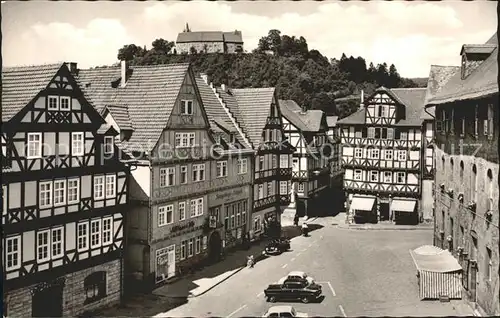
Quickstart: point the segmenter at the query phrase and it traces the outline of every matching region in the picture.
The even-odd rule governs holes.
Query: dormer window
[[[114,137],[112,136],[105,136],[104,139],[104,154],[113,154],[114,152]]]
[[[50,110],[59,110],[58,96],[48,96],[48,102],[47,109]]]
[[[181,114],[184,115],[193,115],[193,101],[191,100],[181,100]]]
[[[70,97],[66,96],[61,96],[60,99],[60,110],[63,111],[69,111],[70,109]]]

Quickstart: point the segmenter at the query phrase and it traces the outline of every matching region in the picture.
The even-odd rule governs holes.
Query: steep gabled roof
[[[327,123],[327,124],[329,128],[336,127],[338,119],[338,116],[328,116],[326,117]]]
[[[162,132],[166,127],[179,93],[180,89],[189,70],[189,63],[146,66],[132,66],[125,87],[116,86],[114,87],[110,84],[120,80],[121,72],[120,67],[116,67],[80,70],[78,77],[85,91],[92,99],[95,106],[101,111],[107,105],[119,105],[127,108],[129,116],[135,130],[128,142],[124,142],[129,150],[143,152],[153,150]]]
[[[455,73],[460,72],[460,66],[447,66],[431,65],[426,92],[425,100],[424,101],[424,105],[428,104],[430,99],[432,99],[436,94],[440,92],[445,85]],[[427,110],[423,107],[421,114],[421,118],[424,120],[429,120],[433,119],[434,113],[435,108],[428,108]]]
[[[299,130],[307,132],[316,132],[320,130],[322,121],[324,115],[323,111],[319,110],[307,110],[305,113],[302,109],[295,101],[291,100],[279,100],[279,106],[284,117]]]
[[[2,68],[2,122],[7,122],[28,104],[32,100],[36,97],[39,92],[47,87],[50,82],[65,63],[58,63],[52,64],[31,66],[9,67]]]
[[[270,112],[272,100],[274,96],[275,88],[245,88],[243,89],[230,89],[229,93],[233,95],[236,101],[247,130],[247,135],[255,150],[260,144],[263,130],[266,124]]]
[[[193,32],[191,31],[189,32],[183,32],[178,34],[177,38],[176,43],[180,43],[201,42],[223,42],[224,39],[223,32],[219,31],[197,31]]]
[[[498,40],[496,32],[486,43],[488,45],[496,45],[496,46],[488,57],[464,79],[461,78],[461,71],[456,72],[453,75],[440,91],[426,101],[426,105],[432,105],[448,103],[462,100],[473,99],[497,93],[499,90],[497,77],[498,71]]]
[[[105,113],[107,108],[107,110],[112,116],[115,121],[120,128],[121,129],[130,130],[134,130],[133,125],[128,112],[128,108],[126,106],[120,105],[107,105],[106,104],[104,113]]]
[[[223,32],[223,37],[225,42],[227,43],[231,43],[242,44],[243,42],[242,35],[241,31],[234,31],[230,32]]]
[[[346,125],[353,124],[365,124],[366,109],[363,107],[364,108],[360,108],[355,112],[348,116],[338,120],[336,125],[341,125],[348,124]]]

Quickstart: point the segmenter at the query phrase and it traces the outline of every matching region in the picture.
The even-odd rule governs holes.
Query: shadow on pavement
[[[293,226],[286,226],[282,227],[282,236],[286,237],[290,239],[302,235],[302,231],[300,226],[295,226],[291,225]],[[309,236],[312,236],[311,232],[312,232],[319,229],[323,227],[322,225],[316,224],[308,224],[309,232]],[[293,249],[293,244],[291,248]]]

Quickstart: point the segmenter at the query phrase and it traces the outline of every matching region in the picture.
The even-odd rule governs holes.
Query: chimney
[[[120,85],[122,88],[125,87],[127,79],[126,77],[127,75],[127,62],[124,60],[122,60],[121,63],[121,81]]]
[[[208,82],[208,75],[204,73],[201,73],[200,75],[202,79],[203,79],[206,84],[210,84]]]
[[[226,91],[226,85],[225,84],[221,84],[221,88],[225,93]]]
[[[78,73],[77,63],[75,62],[69,62],[67,63],[71,74],[77,75]]]
[[[363,108],[364,106],[364,91],[362,88],[361,93],[360,108]]]

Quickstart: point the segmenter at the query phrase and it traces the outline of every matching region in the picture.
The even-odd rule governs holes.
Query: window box
[[[476,211],[476,202],[472,201],[471,201],[467,204],[467,208],[473,211]]]

